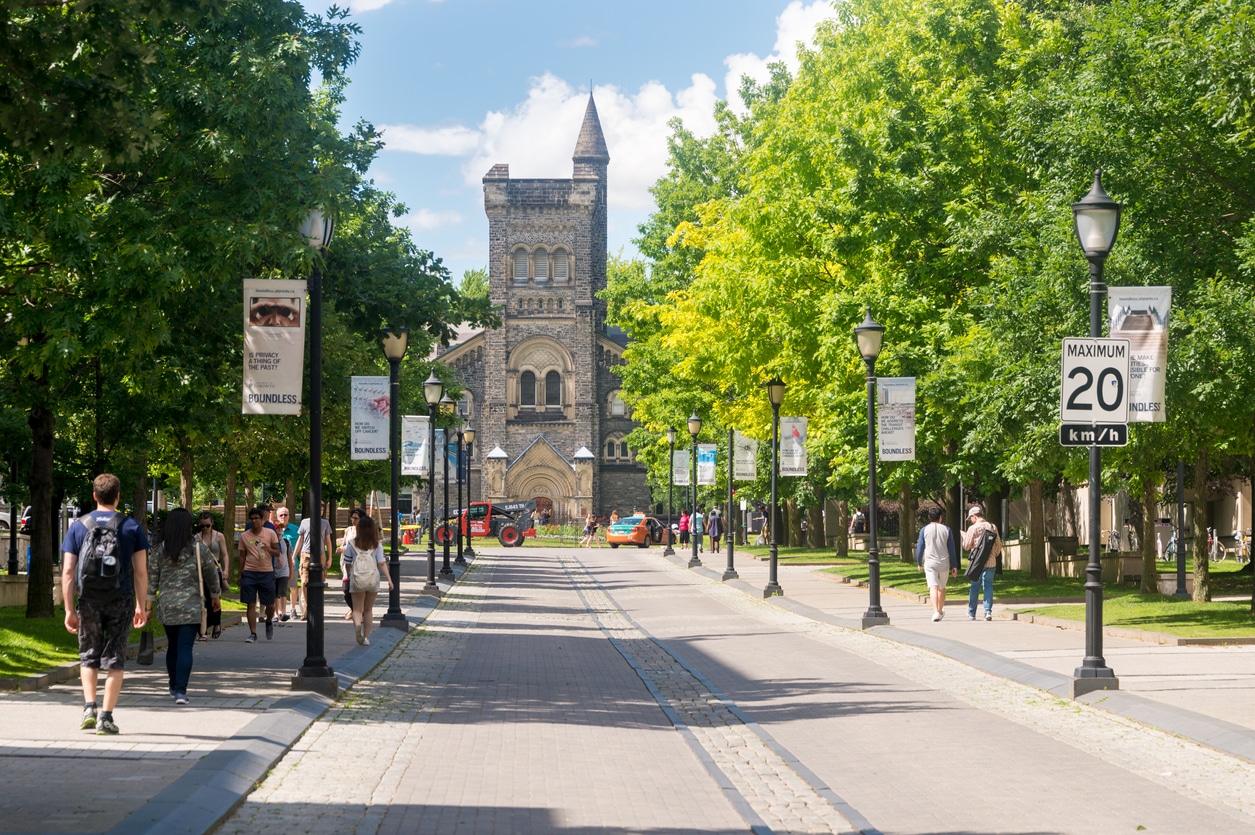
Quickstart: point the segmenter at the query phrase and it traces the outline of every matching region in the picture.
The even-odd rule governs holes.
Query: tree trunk
[[[1006,487],[1000,485],[986,494],[985,502],[986,518],[998,528],[999,535],[1005,539],[1006,535],[1002,522],[1004,497]],[[1002,553],[1000,553],[995,563],[996,573],[1000,575],[1004,569]]]
[[[193,460],[186,442],[181,451],[180,482],[180,489],[182,506],[194,514],[196,510],[193,505],[194,501],[194,479]]]
[[[959,485],[955,484],[947,488],[944,501],[946,524],[951,529],[951,533],[957,549],[962,537],[962,526],[963,510],[961,506],[962,497]]]
[[[1155,508],[1155,489],[1154,482],[1146,476],[1143,480],[1141,537],[1142,569],[1141,591],[1145,594],[1158,593],[1158,573],[1154,506]]]
[[[838,514],[838,527],[836,537],[836,555],[840,557],[849,557],[849,537],[850,513],[848,500],[842,499],[837,502]]]
[[[30,566],[28,580],[26,618],[49,618],[55,615],[52,590],[55,568],[59,562],[56,558],[56,550],[60,544],[55,540],[54,522],[53,469],[56,417],[54,412],[38,404],[32,408],[28,416],[28,423],[32,431],[33,452],[29,488],[31,511]]]
[[[807,547],[814,549],[822,549],[826,547],[826,541],[824,527],[824,516],[823,511],[825,499],[825,492],[822,485],[815,485],[813,493],[814,499],[807,510],[808,532]]]
[[[253,479],[248,479],[245,483],[245,494],[246,508],[251,508],[256,506],[255,493],[255,485]]]
[[[132,512],[131,516],[143,529],[148,530],[148,520],[147,503],[151,497],[149,490],[147,460],[146,453],[141,451],[136,466],[134,483],[132,489]]]
[[[1210,526],[1210,514],[1208,502],[1208,481],[1209,469],[1208,450],[1204,447],[1198,454],[1194,467],[1194,575],[1193,598],[1194,602],[1204,602],[1211,601],[1208,554],[1207,530]]]
[[[801,515],[796,499],[788,499],[785,503],[787,511],[789,544],[794,547],[799,547],[804,543],[801,534]]]
[[[1063,536],[1078,536],[1075,488],[1066,477],[1061,481],[1059,497],[1059,512],[1058,516],[1059,522],[1057,533]]]
[[[1043,479],[1037,478],[1029,482],[1029,499],[1030,577],[1037,580],[1045,580],[1048,576],[1045,519],[1043,496]]]
[[[237,500],[237,463],[234,453],[229,453],[227,464],[227,474],[224,489],[223,530],[228,552],[233,570],[237,570],[238,565],[235,536]]]
[[[899,533],[900,561],[906,563],[914,563],[915,526],[918,504],[912,492],[910,482],[904,482],[899,489]]]

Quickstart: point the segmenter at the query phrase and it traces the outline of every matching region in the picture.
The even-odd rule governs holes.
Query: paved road
[[[222,828],[223,833],[251,833],[263,827],[312,832],[820,832],[861,830],[900,833],[975,832],[1233,832],[1254,825],[1253,764],[979,671],[932,652],[823,624],[767,604],[641,550],[528,550],[483,554],[427,623],[315,724]]]

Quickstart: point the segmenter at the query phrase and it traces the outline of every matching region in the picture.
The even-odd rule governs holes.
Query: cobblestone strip
[[[748,724],[738,710],[627,616],[577,559],[562,551],[559,558],[591,615],[638,674],[680,732],[685,733],[699,757],[755,832],[794,833],[856,832],[850,822],[783,757]]]
[[[465,579],[452,587],[420,628],[411,632],[377,668],[344,693],[332,708],[307,731],[218,832],[225,833],[252,833],[279,826],[277,831],[312,833],[369,833],[377,831],[445,687],[479,618],[484,595],[493,573],[492,561],[485,560],[470,569],[482,575],[474,584]]]
[[[679,569],[657,556],[653,557],[679,581],[693,584],[733,609],[771,625],[805,635],[878,664],[919,685],[945,692],[982,710],[992,712],[1211,807],[1221,809],[1248,823],[1255,823],[1255,764],[1080,702],[1062,699],[1043,691],[986,673],[955,660],[916,647],[818,622],[750,598],[739,591]]]

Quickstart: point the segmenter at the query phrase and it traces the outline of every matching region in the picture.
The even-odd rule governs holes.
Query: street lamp
[[[1072,685],[1073,697],[1097,690],[1118,689],[1118,680],[1103,658],[1102,614],[1101,547],[1101,447],[1093,444],[1090,448],[1090,467],[1088,493],[1089,519],[1089,557],[1086,569],[1086,654],[1081,666],[1075,669]],[[1102,304],[1106,289],[1103,278],[1104,263],[1118,235],[1122,206],[1108,196],[1101,184],[1101,170],[1096,170],[1091,190],[1083,199],[1072,206],[1076,235],[1089,265],[1090,338],[1101,337]]]
[[[876,414],[875,393],[876,379],[874,367],[882,346],[884,327],[873,320],[869,306],[864,322],[854,329],[857,346],[866,366],[867,427],[868,437],[868,484],[869,506],[868,520],[869,538],[868,556],[869,574],[869,606],[862,618],[862,628],[889,624],[889,619],[880,602],[880,579],[877,538],[876,453],[875,449],[876,427]]]
[[[316,253],[308,287],[310,299],[309,322],[310,344],[310,486],[309,494],[310,522],[309,584],[307,589],[306,658],[291,681],[294,690],[308,690],[334,696],[338,689],[338,680],[326,660],[324,642],[324,592],[326,587],[323,566],[321,518],[322,440],[322,362],[323,342],[322,319],[321,266],[334,233],[334,220],[321,209],[314,209],[307,216],[300,229],[302,235]]]
[[[674,470],[674,455],[677,432],[674,427],[669,427],[666,432],[670,452],[669,463],[668,506],[667,531],[666,542],[663,554],[665,556],[674,556],[675,553],[671,541],[673,536],[671,526],[674,517],[673,504]]]
[[[443,556],[440,576],[449,579],[454,579],[455,575],[452,569],[450,559],[450,551],[452,532],[448,525],[449,478],[448,465],[448,443],[449,431],[447,428],[442,435],[443,440],[441,452],[441,457],[443,461],[443,484],[442,527],[444,529]],[[453,414],[456,408],[456,404],[446,391],[439,403],[442,413],[446,415]]]
[[[688,426],[692,439],[692,466],[691,470],[692,500],[690,520],[696,517],[697,511],[697,441],[702,425],[702,421],[695,411],[688,420]],[[691,531],[692,551],[688,567],[692,568],[702,566],[701,560],[698,555],[699,551],[700,537],[691,524]]]
[[[467,460],[466,467],[467,489],[467,516],[463,523],[467,528],[467,540],[466,555],[473,560],[476,555],[474,551],[474,540],[471,534],[471,457],[474,453],[474,428],[469,423],[462,430],[462,437],[466,444],[466,452]]]
[[[459,552],[454,564],[466,565],[465,556],[476,557],[472,547],[472,540],[469,528],[469,512],[470,495],[468,450],[474,440],[476,434],[472,425],[467,423],[458,431],[459,449],[458,453],[459,515],[458,525],[459,545]],[[462,484],[465,476],[466,486],[466,508],[462,504]],[[465,541],[465,547],[463,551],[463,537]]]
[[[769,525],[769,575],[768,582],[763,591],[764,598],[778,595],[783,596],[783,591],[778,581],[778,548],[777,544],[778,502],[779,440],[779,410],[784,398],[786,386],[778,377],[765,383],[772,411],[771,474],[771,519]]]
[[[434,369],[423,385],[424,396],[429,408],[429,502],[430,528],[427,561],[427,581],[419,594],[440,597],[441,592],[436,582],[435,565],[435,539],[436,535],[435,512],[435,424],[438,406],[443,396],[444,384],[435,374]]]
[[[397,511],[397,499],[400,489],[400,425],[399,402],[399,369],[408,347],[409,330],[405,327],[387,329],[382,338],[383,351],[390,365],[390,429],[391,499],[390,503],[391,529],[389,571],[392,579],[387,612],[380,621],[381,626],[407,631],[409,624],[400,607],[400,568],[399,515]]]
[[[733,509],[733,478],[735,453],[734,440],[734,429],[728,428],[727,486],[727,503],[725,517],[721,520],[724,527],[723,534],[726,538],[726,545],[727,563],[721,579],[725,581],[740,578],[735,568],[734,561],[733,527],[732,521],[735,517]]]

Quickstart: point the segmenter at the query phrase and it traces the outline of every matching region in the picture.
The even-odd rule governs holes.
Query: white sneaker
[[[943,609],[942,611],[938,612],[937,615],[937,619],[940,620],[944,619],[944,615],[945,613]]]
[[[934,612],[932,616],[932,622],[937,622],[941,620],[942,616],[940,612]]]
[[[369,646],[370,642],[368,637],[363,637],[361,641],[361,644],[365,646]]]

